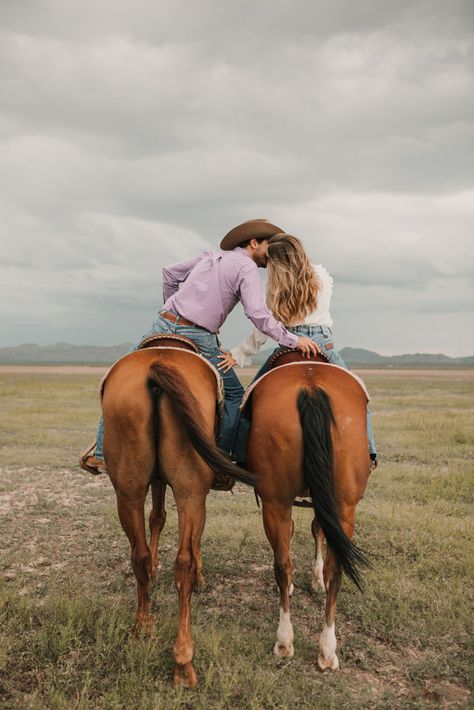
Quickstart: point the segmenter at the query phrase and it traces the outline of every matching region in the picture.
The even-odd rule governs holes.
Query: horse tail
[[[333,467],[333,447],[331,433],[331,424],[335,421],[329,397],[323,389],[317,388],[311,391],[307,387],[298,392],[297,405],[303,432],[303,464],[305,481],[309,488],[316,516],[325,536],[328,545],[346,574],[361,591],[361,581],[360,566],[368,564],[361,550],[347,536],[340,523],[334,492]]]
[[[203,425],[204,417],[198,401],[190,391],[187,383],[184,378],[176,369],[156,363],[150,366],[148,384],[154,404],[154,413],[156,424],[158,420],[158,400],[164,392],[169,397],[193,447],[205,462],[214,472],[223,474],[251,486],[255,486],[257,482],[257,476],[233,463],[228,455],[218,448],[214,440],[208,434]]]

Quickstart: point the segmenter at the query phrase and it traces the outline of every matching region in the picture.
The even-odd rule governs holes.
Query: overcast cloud
[[[217,244],[229,229],[247,218],[266,217],[303,239],[314,261],[323,263],[335,278],[333,309],[337,345],[363,347],[389,354],[420,351],[462,355],[474,354],[474,85],[474,6],[471,0],[356,0],[271,0],[202,0],[198,3],[153,0],[4,0],[0,4],[0,147],[1,195],[0,344],[69,342],[107,344],[133,340],[146,330],[161,302],[161,267]],[[239,306],[224,329],[225,345],[234,345],[250,328]]]

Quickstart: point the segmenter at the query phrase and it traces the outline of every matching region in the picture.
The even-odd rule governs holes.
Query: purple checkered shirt
[[[239,247],[231,251],[221,252],[206,251],[195,258],[166,267],[163,271],[163,310],[173,312],[211,332],[217,333],[229,314],[240,299],[246,315],[258,329],[281,345],[295,348],[298,337],[291,333],[279,322],[273,316],[267,306],[264,288],[258,272],[258,267],[244,248]]]

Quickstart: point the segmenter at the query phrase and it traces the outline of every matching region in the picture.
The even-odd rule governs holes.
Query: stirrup
[[[94,475],[99,475],[106,472],[105,461],[102,466],[93,467],[87,464],[87,460],[93,456],[96,448],[96,439],[92,443],[81,452],[79,460],[79,464],[82,469]]]
[[[228,491],[232,490],[235,485],[236,481],[229,476],[222,474],[215,474],[213,484],[212,482],[211,488],[212,490],[223,491]]]

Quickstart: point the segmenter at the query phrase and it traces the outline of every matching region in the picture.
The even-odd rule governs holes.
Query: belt
[[[197,327],[201,329],[206,330],[200,326],[176,314],[169,312],[163,311],[159,314],[167,320],[172,322],[178,325]]]

